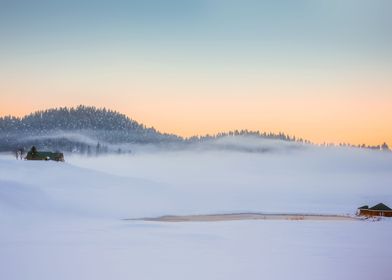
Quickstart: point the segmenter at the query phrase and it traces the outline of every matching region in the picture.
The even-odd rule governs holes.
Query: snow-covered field
[[[127,221],[121,219],[176,215],[251,212],[338,214],[354,214],[358,206],[382,202],[392,206],[392,155],[388,153],[342,148],[293,147],[274,141],[258,143],[244,141],[245,144],[231,143],[217,143],[205,149],[197,146],[193,149],[164,151],[136,149],[135,154],[94,157],[90,158],[66,155],[66,163],[17,161],[8,155],[0,155],[0,279],[226,279],[391,279],[392,268],[389,264],[392,257],[390,242],[392,221],[387,219],[378,222],[366,221],[248,221],[175,223]],[[258,149],[258,145],[265,147],[269,145],[271,149]]]

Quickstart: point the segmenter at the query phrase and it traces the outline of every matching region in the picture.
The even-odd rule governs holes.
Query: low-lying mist
[[[392,206],[392,154],[388,152],[339,147],[322,147],[306,144],[245,136],[231,136],[201,142],[153,144],[146,145],[134,144],[122,145],[122,149],[130,149],[132,153],[116,153],[92,154],[88,156],[70,152],[65,153],[65,163],[38,161],[17,161],[9,155],[0,156],[0,184],[12,186],[1,190],[0,199],[6,201],[6,205],[22,205],[30,214],[46,208],[45,213],[65,212],[69,214],[103,216],[122,218],[130,218],[171,214],[195,214],[253,212],[269,212],[354,214],[357,208],[365,204],[371,205],[382,202]],[[14,188],[19,191],[18,196],[13,192]]]

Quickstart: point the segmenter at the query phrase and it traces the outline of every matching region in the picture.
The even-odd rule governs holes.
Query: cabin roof
[[[40,151],[35,153],[37,154],[35,155],[40,156],[49,156],[58,155],[62,155],[62,153],[58,152],[50,152],[44,151]],[[28,154],[32,154],[31,150],[29,153],[28,151]]]
[[[38,155],[43,156],[47,156],[60,155],[60,153],[48,152],[37,152]]]
[[[380,203],[370,208],[369,209],[369,210],[384,211],[392,211],[392,209],[385,205],[386,204]]]
[[[358,208],[359,209],[369,209],[369,206],[367,205],[365,205]]]

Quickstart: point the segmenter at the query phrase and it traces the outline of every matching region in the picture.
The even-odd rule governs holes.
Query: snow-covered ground
[[[342,148],[293,147],[283,143],[273,141],[261,143],[269,149],[258,149],[257,143],[248,143],[233,150],[234,143],[216,143],[207,149],[196,147],[191,150],[145,151],[141,148],[131,155],[115,155],[90,158],[66,155],[66,163],[17,161],[8,155],[0,155],[0,279],[241,279],[391,279],[392,268],[389,264],[392,257],[390,242],[392,220],[385,219],[379,222],[365,221],[248,221],[176,223],[125,221],[121,219],[148,217],[172,214],[178,215],[247,212],[310,213],[331,214],[354,214],[358,206],[382,202],[392,206],[392,155],[388,153]]]
[[[259,221],[245,221],[206,223],[164,223],[130,222],[99,220],[58,220],[28,221],[24,223],[2,223],[2,229],[0,233],[0,267],[1,279],[54,279],[58,280],[79,279],[207,279],[215,280],[242,279],[374,279],[389,280],[392,274],[390,263],[392,256],[390,242],[392,223],[388,221],[378,222]]]

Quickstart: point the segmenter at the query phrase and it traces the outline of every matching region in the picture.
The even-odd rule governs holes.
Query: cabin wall
[[[387,217],[392,217],[392,211],[387,211],[389,212],[384,212],[384,216]]]
[[[359,215],[362,216],[369,216],[370,214],[369,215],[369,210],[365,209],[360,209],[359,211]]]
[[[374,210],[360,209],[359,211],[359,215],[364,216],[377,216],[392,217],[392,211],[380,211]]]

